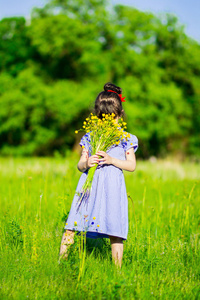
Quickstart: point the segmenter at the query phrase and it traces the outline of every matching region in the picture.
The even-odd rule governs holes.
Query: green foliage
[[[100,69],[104,69],[103,61],[101,61],[101,45],[97,40],[95,26],[92,24],[82,24],[81,20],[74,19],[74,20],[65,15],[59,15],[55,16],[49,16],[43,19],[33,19],[32,24],[29,30],[29,34],[32,41],[32,45],[36,47],[39,54],[43,59],[42,63],[47,73],[51,74],[52,78],[68,78],[81,81],[85,77],[97,76]]]
[[[51,0],[42,8],[37,8],[32,11],[32,18],[29,23],[23,18],[8,18],[0,21],[0,31],[2,38],[0,46],[0,101],[1,105],[0,118],[0,155],[51,155],[57,151],[63,154],[76,143],[74,131],[80,127],[82,121],[92,108],[96,96],[102,89],[105,82],[110,81],[121,86],[126,97],[124,108],[127,118],[129,131],[138,136],[140,145],[138,156],[147,157],[152,155],[163,156],[169,153],[200,156],[200,141],[199,137],[200,123],[200,45],[186,36],[182,27],[175,16],[167,14],[158,18],[152,14],[141,12],[128,6],[118,5],[111,7],[107,1],[91,0],[86,1],[80,0]]]
[[[27,33],[26,20],[22,17],[14,17],[10,18],[6,18],[0,21],[0,34],[1,38],[0,49],[0,71],[5,71],[14,76],[15,76],[22,70],[26,67],[26,63],[32,58],[33,53]]]
[[[54,83],[50,86],[41,82],[40,79],[33,74],[31,69],[27,69],[19,74],[14,82],[13,89],[2,94],[0,99],[2,109],[0,112],[0,140],[2,144],[1,154],[7,155],[11,154],[20,155],[38,155],[49,154],[59,149],[64,155],[66,145],[73,146],[74,140],[74,132],[73,128],[80,127],[82,120],[82,113],[86,114],[91,101],[88,97],[88,91],[92,92],[92,88],[90,88],[90,82],[84,82],[80,91],[80,85],[72,81],[59,81]],[[7,74],[0,75],[0,83],[2,80],[2,90],[9,89],[9,78]],[[74,95],[79,95],[74,102]],[[94,89],[93,96],[97,90]]]
[[[17,220],[13,219],[12,219],[7,222],[9,223],[5,223],[6,236],[6,240],[11,247],[22,247],[23,245],[23,233],[22,229]]]

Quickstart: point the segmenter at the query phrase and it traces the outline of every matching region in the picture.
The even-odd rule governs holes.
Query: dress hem
[[[127,237],[122,236],[116,233],[109,233],[94,231],[86,231],[86,236],[88,238],[96,239],[97,238],[109,238],[111,236],[117,237],[123,239],[123,240],[127,240]],[[85,232],[84,230],[78,230],[73,227],[74,228],[68,227],[69,228],[64,227],[65,230],[70,230],[74,231],[78,234],[82,233],[80,232]]]

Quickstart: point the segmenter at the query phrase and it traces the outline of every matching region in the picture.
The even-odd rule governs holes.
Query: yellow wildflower
[[[77,131],[76,129],[75,134],[78,134],[78,130]]]
[[[74,225],[77,226],[77,221],[76,222],[75,220]]]
[[[69,223],[66,223],[66,227],[68,224]]]
[[[82,144],[82,148],[85,148],[84,144],[83,146]]]
[[[93,217],[94,221],[96,218],[97,217]]]
[[[97,225],[97,227],[100,227],[100,225]]]

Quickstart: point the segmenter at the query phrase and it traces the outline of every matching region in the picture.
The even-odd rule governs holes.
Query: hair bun
[[[119,87],[109,82],[105,84],[104,87],[104,91],[112,90],[113,91],[119,93],[117,94],[122,94],[122,89]]]

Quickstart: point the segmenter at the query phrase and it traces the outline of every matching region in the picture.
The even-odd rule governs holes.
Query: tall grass
[[[129,198],[129,233],[128,238],[124,245],[124,253],[122,269],[120,270],[113,265],[109,240],[105,239],[92,240],[88,239],[84,248],[80,237],[76,236],[75,242],[70,248],[68,260],[58,263],[58,256],[63,227],[75,190],[80,174],[76,168],[78,158],[75,154],[68,159],[58,158],[0,158],[0,205],[1,209],[0,224],[0,254],[1,258],[0,277],[0,299],[157,299],[200,299],[200,169],[199,165],[188,163],[181,164],[168,161],[159,161],[154,163],[138,161],[136,171],[132,173],[125,173],[127,191]]]

